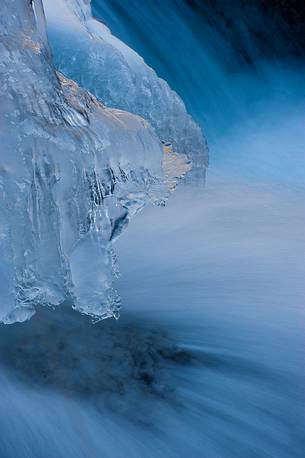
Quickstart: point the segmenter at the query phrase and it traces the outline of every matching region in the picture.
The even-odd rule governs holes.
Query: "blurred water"
[[[139,220],[128,229],[125,238],[119,242],[119,249],[122,277],[119,283],[123,298],[130,308],[134,307],[147,316],[149,307],[152,323],[157,316],[166,322],[183,347],[198,352],[202,359],[202,366],[178,371],[179,381],[177,392],[187,407],[184,419],[195,435],[194,442],[202,440],[204,445],[198,456],[211,457],[301,457],[304,453],[304,343],[304,272],[304,195],[283,189],[224,182],[223,177],[211,178],[203,195],[194,190],[178,192],[162,212],[152,209],[140,216]]]
[[[64,309],[56,311],[43,310],[29,323],[1,328],[0,353],[2,364],[1,371],[0,456],[4,458],[19,457],[176,457],[235,458],[254,457],[301,458],[304,453],[304,270],[304,194],[280,189],[226,183],[216,176],[202,193],[195,189],[177,191],[166,208],[148,208],[131,224],[117,245],[122,275],[117,284],[123,297],[124,309],[118,322],[108,320],[93,326],[87,318]]]
[[[151,2],[94,0],[94,4],[114,31],[141,52],[150,64],[175,87],[199,122],[205,127],[211,147],[212,165],[205,190],[183,186],[172,196],[165,208],[147,208],[133,220],[116,245],[121,273],[117,283],[124,305],[119,322],[108,320],[93,326],[88,319],[70,311],[68,307],[55,311],[43,309],[28,323],[0,328],[0,381],[1,399],[0,422],[0,458],[7,458],[198,457],[209,458],[302,458],[305,450],[304,335],[305,264],[304,153],[305,149],[303,97],[304,87],[300,65],[288,60],[266,60],[252,42],[243,45],[247,58],[240,55],[211,19],[207,29],[201,30],[196,17],[179,2]]]
[[[301,185],[305,183],[305,137],[304,133],[305,113],[304,107],[305,91],[304,73],[305,67],[305,10],[303,2],[271,2],[260,0],[241,1],[173,0],[146,2],[135,0],[124,2],[117,0],[92,0],[93,14],[107,24],[115,34],[141,54],[150,66],[177,91],[186,104],[187,108],[204,130],[208,140],[211,166],[228,172],[236,177],[241,175],[249,180],[275,181]],[[291,20],[295,9],[301,18]]]

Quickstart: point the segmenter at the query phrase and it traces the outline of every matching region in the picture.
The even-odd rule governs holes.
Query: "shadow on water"
[[[131,412],[133,419],[137,415],[135,411],[129,412],[133,404],[137,402],[139,411],[146,395],[162,399],[166,402],[176,403],[173,381],[167,366],[180,367],[199,363],[200,359],[191,352],[180,348],[164,326],[150,326],[133,316],[124,315],[119,321],[107,320],[93,325],[89,318],[81,315],[64,306],[59,310],[41,308],[32,320],[22,325],[2,326],[0,337],[0,358],[2,367],[6,367],[14,377],[33,388],[55,390],[66,396],[81,398],[91,402],[100,409],[106,406],[127,415]],[[146,412],[146,420],[150,413]]]
[[[24,324],[17,324],[10,326],[1,326],[0,343],[0,363],[17,379],[35,389],[51,389],[69,397],[81,398],[91,402],[100,409],[107,406],[123,414],[129,415],[133,403],[137,402],[139,409],[145,396],[151,396],[179,406],[179,398],[175,392],[177,382],[172,373],[182,370],[186,373],[191,368],[219,372],[240,377],[265,379],[271,382],[277,378],[264,367],[249,363],[238,356],[216,354],[200,347],[188,348],[179,345],[175,337],[162,322],[148,323],[125,312],[118,322],[114,320],[107,320],[93,325],[90,318],[74,312],[66,305],[59,310],[40,308],[32,320]],[[145,412],[146,421],[149,413]],[[131,415],[135,419],[135,411]]]
[[[40,308],[34,318],[29,322],[7,326],[1,325],[0,346],[0,355],[2,367],[6,367],[8,371],[22,382],[34,388],[45,388],[55,390],[65,395],[97,400],[98,395],[109,399],[109,395],[113,394],[127,400],[130,395],[157,395],[166,400],[168,394],[174,402],[174,380],[169,377],[171,368],[180,368],[197,367],[239,377],[256,378],[274,381],[278,377],[265,367],[232,355],[222,355],[198,346],[179,345],[176,338],[166,326],[157,320],[150,324],[125,311],[118,322],[111,319],[93,324],[90,318],[74,312],[67,304],[58,309]]]

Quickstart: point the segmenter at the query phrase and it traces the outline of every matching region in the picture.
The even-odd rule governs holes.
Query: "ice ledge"
[[[141,57],[134,51],[113,35],[107,26],[92,17],[89,0],[43,0],[46,14],[49,37],[57,68],[101,99],[108,106],[123,109],[139,115],[150,122],[154,128],[160,140],[171,142],[175,151],[186,155],[192,160],[193,170],[189,176],[194,181],[199,183],[204,181],[206,168],[208,164],[208,150],[206,141],[199,127],[188,114],[182,100],[168,85],[164,80],[158,78],[154,70],[147,66]]]
[[[0,22],[1,43],[0,66],[1,85],[0,89],[1,157],[0,182],[0,322],[9,323],[24,321],[32,317],[38,305],[57,306],[69,299],[75,309],[96,319],[118,316],[120,304],[119,296],[111,284],[117,268],[112,245],[128,222],[149,200],[162,205],[179,174],[183,174],[190,167],[186,160],[184,170],[173,172],[171,177],[165,179],[163,165],[164,155],[160,141],[148,122],[137,116],[124,111],[105,107],[98,99],[61,74],[55,71],[46,39],[44,20],[40,0],[29,3],[22,0],[3,0]]]

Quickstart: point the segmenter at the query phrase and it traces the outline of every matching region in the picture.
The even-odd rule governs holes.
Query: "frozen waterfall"
[[[112,285],[113,277],[117,269],[112,244],[132,215],[139,211],[148,200],[162,205],[169,191],[175,186],[178,177],[182,176],[191,168],[186,156],[176,154],[169,160],[164,156],[161,143],[149,123],[138,116],[117,109],[107,108],[94,96],[55,70],[47,39],[43,9],[40,0],[29,3],[22,0],[5,1],[2,6],[0,70],[1,124],[2,145],[0,177],[0,247],[1,251],[0,272],[1,322],[10,323],[27,320],[34,314],[36,305],[56,306],[67,300],[72,302],[74,308],[97,319],[117,316],[121,300]],[[123,94],[125,81],[122,81],[121,91]]]

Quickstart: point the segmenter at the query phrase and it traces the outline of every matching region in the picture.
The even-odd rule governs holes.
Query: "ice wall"
[[[8,323],[27,320],[34,314],[36,305],[58,305],[68,299],[72,301],[74,308],[97,319],[117,316],[120,303],[119,296],[112,286],[113,273],[116,269],[112,243],[132,216],[149,200],[162,204],[169,188],[175,183],[177,174],[183,174],[189,167],[182,157],[172,168],[167,164],[164,174],[162,146],[153,129],[141,118],[123,111],[107,108],[92,95],[54,69],[48,44],[41,0],[3,0],[0,22],[0,114],[1,136],[0,194],[0,322]]]
[[[47,19],[48,31],[56,65],[62,72],[102,99],[107,106],[124,109],[139,115],[148,120],[155,129],[160,139],[166,142],[171,142],[176,152],[188,155],[192,161],[192,180],[198,182],[203,182],[208,161],[208,152],[206,142],[201,130],[188,114],[181,99],[168,85],[164,80],[158,78],[154,70],[147,66],[140,56],[112,34],[106,25],[94,19],[91,14],[90,1],[86,0],[43,0]]]

